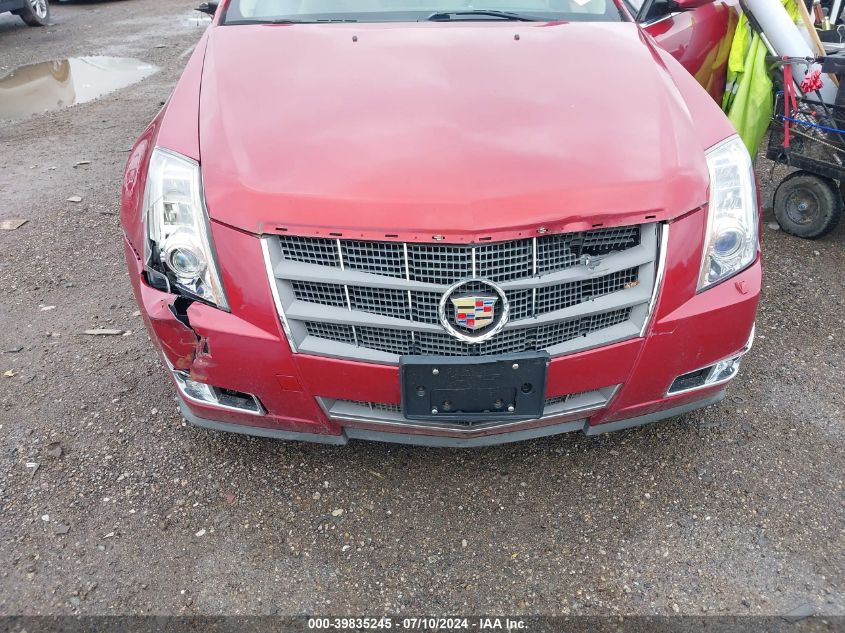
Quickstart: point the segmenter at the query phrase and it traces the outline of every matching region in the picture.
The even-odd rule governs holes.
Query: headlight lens
[[[698,290],[703,290],[738,273],[754,261],[758,250],[758,218],[757,199],[753,169],[749,154],[739,137],[733,137],[710,149],[706,154],[710,178],[710,193],[707,231],[698,286]]]
[[[157,147],[151,157],[148,174],[145,199],[146,240],[145,247],[145,264],[148,269],[166,277],[172,291],[209,303],[223,309],[228,309],[228,304],[218,271],[205,208],[199,164],[191,159]]]

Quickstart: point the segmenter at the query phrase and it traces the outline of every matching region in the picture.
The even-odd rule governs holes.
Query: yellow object
[[[773,113],[773,85],[765,59],[768,52],[760,36],[750,28],[747,18],[743,13],[740,17],[734,36],[728,61],[726,90],[723,97],[722,108],[736,129],[752,157],[756,156],[759,145],[766,132]],[[783,5],[794,22],[799,16],[795,0],[786,0]]]

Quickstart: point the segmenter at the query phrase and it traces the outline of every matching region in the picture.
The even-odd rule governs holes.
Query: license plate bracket
[[[408,419],[446,422],[509,421],[534,419],[542,416],[545,394],[547,370],[550,360],[548,352],[532,352],[532,353],[477,357],[403,356],[400,360],[400,373],[403,415]]]

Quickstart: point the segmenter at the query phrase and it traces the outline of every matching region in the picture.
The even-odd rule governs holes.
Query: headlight
[[[744,269],[755,260],[758,249],[758,218],[757,199],[753,168],[749,154],[739,137],[733,137],[707,150],[706,157],[710,178],[710,192],[706,238],[697,290],[703,290],[732,276]]]
[[[163,285],[173,292],[206,302],[226,310],[228,304],[218,271],[205,208],[199,164],[191,159],[156,147],[150,160],[145,197],[145,264],[150,280],[167,281]]]

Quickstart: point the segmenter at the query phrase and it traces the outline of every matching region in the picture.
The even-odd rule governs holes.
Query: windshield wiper
[[[428,21],[449,21],[456,18],[459,19],[470,18],[474,16],[498,18],[498,19],[514,21],[543,21],[543,18],[509,12],[494,10],[477,9],[477,10],[450,11],[436,12],[430,15],[425,19]]]

